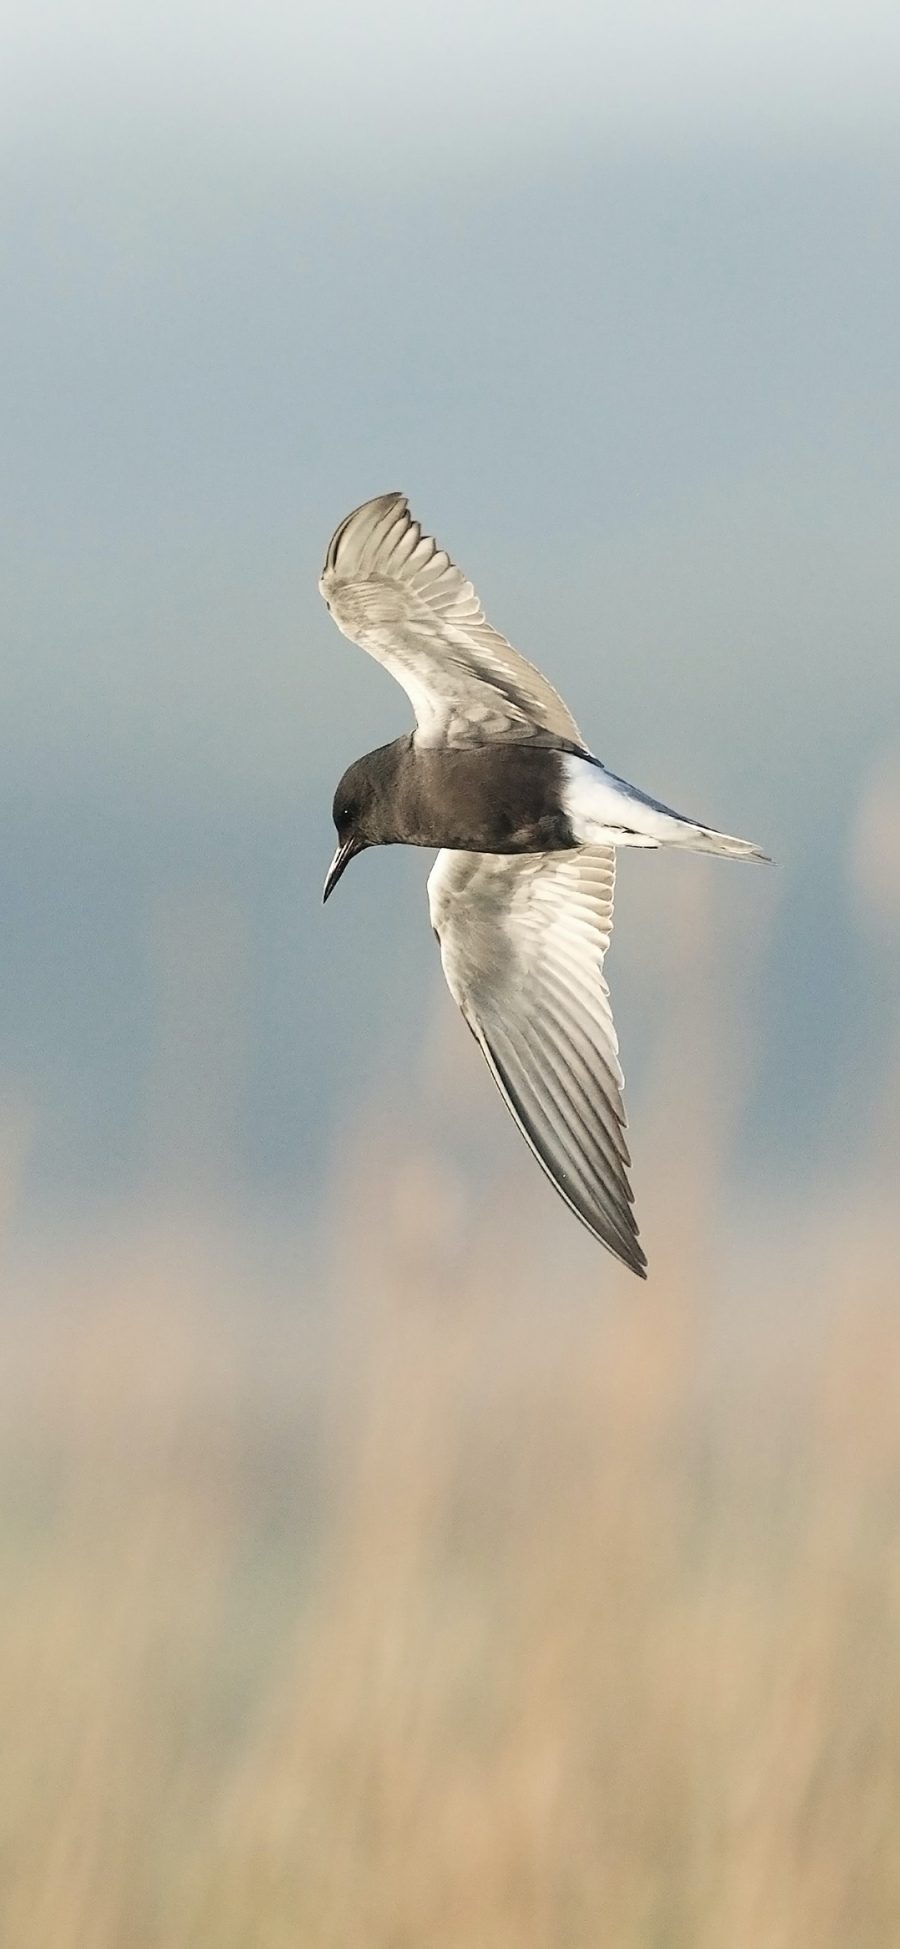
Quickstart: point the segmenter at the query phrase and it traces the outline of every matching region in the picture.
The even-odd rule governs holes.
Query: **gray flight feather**
[[[441,851],[428,881],[429,907],[449,988],[479,1044],[498,1087],[517,1124],[556,1189],[593,1235],[640,1277],[647,1267],[633,1214],[618,1045],[602,966],[612,929],[615,857],[612,846],[511,857]]]
[[[417,721],[416,742],[422,745],[461,745],[508,739],[525,741],[541,731],[582,750],[586,749],[575,722],[550,682],[487,623],[471,582],[410,515],[406,498],[397,492],[375,498],[354,511],[336,530],[328,549],[319,588],[340,631],[379,661],[407,692]]]

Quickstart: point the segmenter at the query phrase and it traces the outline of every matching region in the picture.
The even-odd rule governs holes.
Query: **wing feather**
[[[411,516],[405,496],[389,493],[365,503],[340,523],[328,547],[319,588],[340,630],[379,661],[407,692],[416,716],[418,742],[463,744],[493,739],[537,739],[587,750],[571,714],[549,681],[488,624],[471,582]]]
[[[618,1047],[602,966],[612,928],[615,858],[613,847],[591,847],[568,852],[506,856],[440,852],[428,884],[430,911],[449,988],[479,1043],[498,1088],[528,1144],[561,1196],[597,1239],[641,1277],[647,1265],[634,1218]]]

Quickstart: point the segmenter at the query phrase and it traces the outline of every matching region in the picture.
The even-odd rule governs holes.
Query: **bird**
[[[427,883],[430,920],[438,942],[446,982],[522,1135],[555,1189],[591,1234],[633,1273],[645,1279],[648,1266],[636,1223],[618,1045],[603,967],[611,936],[617,849],[673,847],[743,859],[766,859],[757,846],[685,817],[610,772],[586,744],[570,712],[547,678],[489,624],[470,580],[411,514],[407,497],[395,491],[368,500],[339,523],[329,544],[319,586],[331,616],[343,634],[373,657],[404,687],[416,728],[351,763],[339,782],[332,806],[338,843],[325,880],[323,899],[327,901],[352,858],[370,846],[404,844],[438,850]]]

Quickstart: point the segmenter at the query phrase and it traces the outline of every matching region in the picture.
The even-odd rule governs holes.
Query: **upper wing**
[[[586,750],[573,719],[551,684],[487,623],[472,584],[410,516],[406,498],[395,492],[370,500],[347,517],[332,536],[319,586],[330,611],[341,631],[375,657],[405,689],[414,709],[419,742],[464,744],[499,738],[527,739],[545,733]]]
[[[451,991],[481,1047],[504,1100],[541,1165],[571,1209],[604,1245],[642,1278],[647,1262],[639,1242],[627,1172],[630,1159],[624,1135],[623,1081],[607,988],[601,971],[612,928],[615,856],[612,846],[557,853],[502,856],[441,851],[428,881],[431,920],[440,942],[443,968]]]

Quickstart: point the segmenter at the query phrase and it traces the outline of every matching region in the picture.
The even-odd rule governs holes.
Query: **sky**
[[[474,143],[471,165],[557,147],[572,135],[623,146],[661,138],[732,140],[736,131],[758,143],[848,140],[866,146],[896,129],[900,24],[888,0],[863,0],[854,8],[833,0],[746,0],[713,6],[709,0],[633,0],[629,6],[596,5],[593,0],[525,0],[516,7],[465,0],[426,21],[412,0],[388,0],[376,10],[352,3],[337,16],[327,9],[264,3],[252,12],[238,4],[80,5],[52,4],[40,11],[14,0],[9,17],[7,140],[28,151],[54,130],[63,139],[153,129],[162,113],[170,127],[228,141],[230,149],[358,164],[360,153],[381,145],[385,165],[405,154],[427,172],[449,163],[459,173],[458,137]]]
[[[742,1153],[758,1174],[841,1149],[836,1102],[860,1106],[877,1078],[893,1019],[891,907],[859,853],[900,765],[898,316],[900,312],[900,19],[888,6],[457,6],[436,18],[400,2],[380,8],[14,6],[2,102],[5,645],[0,670],[0,895],[8,926],[0,980],[0,1093],[7,1125],[28,1130],[27,1195],[44,1212],[132,1194],[165,1171],[309,1204],[359,1099],[398,1063],[412,1068],[438,1001],[420,858],[360,861],[322,916],[332,788],[348,760],[408,725],[407,700],[330,626],[315,585],[331,528],[360,499],[397,486],[473,578],[491,617],[561,688],[601,757],[647,791],[767,846],[773,876],[722,893],[723,929],[748,928],[755,1072]],[[672,894],[634,861],[608,972],[636,1089],[667,989],[652,906],[679,898],[690,862],[670,862]]]

